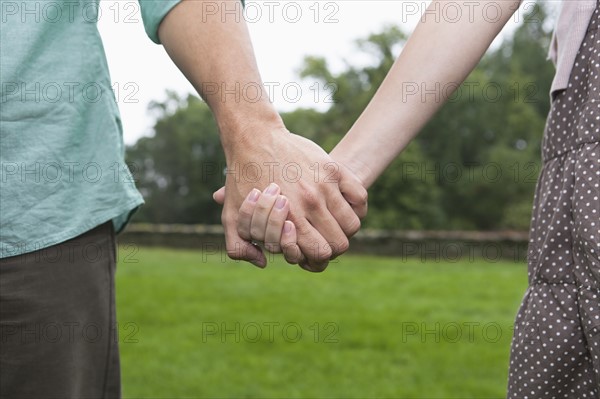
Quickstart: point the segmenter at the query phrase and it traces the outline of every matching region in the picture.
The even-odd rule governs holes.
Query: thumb
[[[218,190],[213,193],[213,197],[214,201],[218,203],[219,205],[223,205],[224,204],[225,194],[225,187],[223,186]]]

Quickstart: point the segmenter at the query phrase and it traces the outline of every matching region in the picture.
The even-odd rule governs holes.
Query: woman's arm
[[[445,8],[446,1],[434,0],[431,4],[382,84],[364,111],[346,135],[330,154],[335,160],[346,166],[358,176],[367,189],[421,129],[474,68],[498,33],[518,8],[520,0],[471,1],[452,1],[452,7]],[[453,15],[444,15],[445,10]]]

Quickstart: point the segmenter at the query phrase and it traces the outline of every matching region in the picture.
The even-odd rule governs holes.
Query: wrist
[[[240,109],[229,112],[215,112],[215,116],[220,134],[221,140],[227,160],[239,150],[246,152],[251,148],[257,146],[263,146],[272,141],[273,135],[283,134],[288,132],[279,114],[270,106],[257,106],[252,109]]]

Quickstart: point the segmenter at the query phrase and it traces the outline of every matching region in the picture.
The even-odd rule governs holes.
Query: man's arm
[[[159,38],[170,56],[206,101],[213,112],[219,129],[227,163],[226,193],[222,221],[225,228],[228,254],[231,258],[249,260],[259,266],[265,266],[266,260],[260,249],[250,243],[251,237],[240,237],[237,231],[237,219],[240,206],[247,195],[254,187],[262,188],[275,181],[291,202],[290,218],[296,226],[299,246],[304,257],[300,262],[304,268],[314,271],[323,271],[331,257],[344,252],[348,246],[347,236],[354,234],[360,226],[360,220],[345,199],[350,201],[359,215],[366,213],[366,193],[357,178],[344,168],[332,173],[332,159],[314,143],[287,131],[280,117],[270,102],[260,78],[247,28],[239,6],[236,14],[207,13],[208,8],[214,11],[215,2],[201,0],[184,0],[169,12],[160,25]],[[234,2],[221,2],[216,6],[234,8]],[[319,165],[319,173],[315,173],[315,162]]]

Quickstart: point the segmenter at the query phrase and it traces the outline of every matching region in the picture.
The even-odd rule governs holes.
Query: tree
[[[153,136],[141,138],[132,146],[127,149],[127,159],[139,188],[146,200],[146,204],[142,206],[136,219],[140,221],[159,223],[201,223],[216,224],[220,223],[220,207],[212,200],[212,192],[224,184],[223,172],[226,164],[220,144],[217,128],[208,106],[196,97],[192,96],[182,99],[170,92],[165,101],[151,104],[150,109],[158,115]]]

